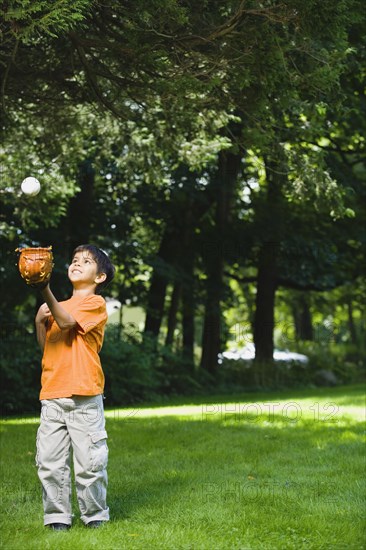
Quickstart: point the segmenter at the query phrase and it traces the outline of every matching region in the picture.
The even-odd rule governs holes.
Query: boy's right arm
[[[52,315],[46,303],[41,305],[38,311],[35,319],[36,333],[38,344],[43,352],[45,344],[46,336],[46,330],[47,320]]]
[[[43,297],[49,309],[50,315],[52,314],[57,324],[61,330],[68,330],[73,328],[77,323],[73,316],[64,309],[57,300],[53,294],[48,284],[47,286],[41,290],[42,297]]]

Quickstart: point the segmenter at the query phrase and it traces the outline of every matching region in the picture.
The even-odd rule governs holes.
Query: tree
[[[194,311],[189,284],[198,285],[194,270],[199,266],[205,284],[206,302],[202,362],[205,369],[214,373],[222,340],[222,304],[228,284],[223,273],[230,257],[245,271],[243,277],[257,283],[257,306],[254,320],[258,359],[271,360],[275,291],[280,284],[307,290],[316,271],[313,244],[308,245],[302,264],[307,270],[304,275],[288,252],[314,234],[304,226],[315,219],[306,206],[313,201],[322,213],[333,210],[333,217],[345,213],[343,191],[337,182],[344,165],[335,160],[333,143],[346,142],[348,126],[338,121],[332,103],[339,107],[352,95],[351,86],[340,79],[347,74],[350,38],[361,3],[351,0],[343,2],[287,0],[281,3],[229,2],[224,6],[213,0],[203,4],[138,0],[132,4],[124,2],[99,3],[77,2],[74,9],[67,1],[64,8],[76,12],[68,24],[65,11],[57,13],[43,1],[6,10],[5,32],[3,102],[6,112],[7,146],[24,132],[29,135],[29,148],[23,146],[14,153],[13,167],[23,158],[23,166],[33,167],[29,152],[37,151],[37,168],[47,160],[56,170],[58,184],[39,208],[19,210],[18,219],[32,221],[39,236],[44,234],[43,220],[50,219],[55,226],[63,225],[70,242],[70,226],[79,231],[74,207],[83,196],[97,210],[97,219],[89,219],[80,238],[88,236],[108,245],[120,264],[118,295],[125,300],[127,295],[140,292],[148,310],[146,330],[158,335],[166,309],[165,298],[168,285],[177,285],[170,324],[172,329],[179,292],[184,328],[184,348],[191,359]],[[9,195],[4,219],[8,239],[18,240],[16,224],[11,220],[15,199]],[[243,189],[248,189],[254,177],[260,189],[256,200],[242,208],[238,207]],[[245,151],[246,159],[257,157],[264,175],[251,173],[246,181],[241,161]],[[241,229],[237,241],[248,243],[236,257],[226,243],[236,229]],[[324,268],[315,284],[324,289],[337,274]],[[331,225],[330,220],[316,225],[317,244]],[[213,259],[200,253],[198,245],[207,241],[214,250]],[[301,236],[290,238],[284,228],[296,229],[296,222],[301,224]],[[133,242],[142,243],[147,252],[135,251],[139,264],[133,260]],[[361,144],[361,132],[355,129],[351,145]],[[344,275],[355,267],[341,253],[344,260]],[[181,179],[177,170],[188,167],[191,174]],[[28,17],[34,9],[40,16],[35,22]],[[333,172],[321,175],[322,168],[332,165]],[[271,215],[272,196],[275,200],[276,216]],[[332,131],[322,140],[333,117]],[[328,255],[320,248],[323,259]],[[66,204],[75,195],[71,206]]]
[[[233,201],[235,196],[236,186],[241,165],[242,155],[233,151],[224,151],[220,153],[216,172],[212,176],[212,183],[214,187],[216,199],[214,219],[214,224],[208,234],[208,246],[204,254],[205,271],[207,276],[206,285],[205,318],[204,316],[201,367],[212,373],[216,372],[218,356],[224,344],[222,330],[222,305],[224,285],[223,279],[225,262],[223,245],[227,240],[227,227],[230,222]]]

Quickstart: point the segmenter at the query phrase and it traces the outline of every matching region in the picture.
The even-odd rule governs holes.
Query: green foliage
[[[202,388],[203,374],[199,376],[195,375],[192,365],[167,347],[159,345],[154,338],[146,336],[142,341],[138,334],[127,336],[126,332],[122,332],[122,338],[118,334],[120,328],[116,325],[108,328],[101,354],[101,358],[106,378],[106,385],[105,394],[110,405],[134,404],[145,401],[159,401],[169,396],[200,392]]]
[[[194,265],[188,277],[196,303],[197,326],[201,323],[202,307],[208,277],[205,254],[211,248],[214,259],[219,247],[230,274],[215,273],[228,288],[234,278],[239,282],[236,295],[256,280],[260,247],[270,239],[281,241],[277,285],[303,290],[332,288],[350,282],[350,302],[361,303],[360,272],[364,260],[365,170],[364,39],[364,21],[359,0],[286,0],[280,3],[239,2],[156,0],[131,2],[15,0],[6,4],[1,64],[5,74],[1,90],[4,118],[0,192],[2,207],[0,222],[2,256],[5,260],[1,273],[5,311],[16,318],[16,308],[29,320],[35,306],[13,276],[13,249],[22,242],[53,244],[59,262],[53,280],[56,289],[66,293],[66,282],[60,283],[63,266],[68,260],[68,249],[80,234],[109,251],[117,267],[117,276],[109,291],[122,302],[146,307],[151,275],[157,272],[171,283],[186,281],[184,265],[188,247]],[[124,339],[114,341],[108,334],[104,350],[108,390],[115,403],[152,398],[158,394],[201,390],[207,381],[182,359],[179,342],[172,350]],[[217,182],[218,163],[240,153],[243,157],[235,189],[228,193],[225,177]],[[281,208],[276,209],[267,196],[272,164],[284,150],[286,157],[279,163]],[[224,289],[222,307],[232,307],[231,317],[242,315],[252,321],[254,312],[254,285],[253,294],[239,310],[230,304],[234,294]],[[37,197],[26,199],[19,191],[21,180],[30,174],[39,177],[43,188]],[[173,236],[169,259],[157,256],[163,235]],[[297,383],[295,369],[280,376],[287,384]],[[316,310],[325,319],[333,307],[330,303]],[[89,187],[82,190],[84,176],[90,176]],[[232,380],[238,380],[243,373],[232,373]],[[242,382],[250,386],[254,383],[249,377]]]
[[[203,395],[218,391],[230,393],[247,390],[258,390],[258,383],[254,369],[250,362],[224,360],[215,378],[200,370],[197,370],[181,356],[167,347],[157,344],[154,339],[146,337],[142,340],[138,333],[129,334],[125,331],[120,339],[118,325],[110,325],[106,333],[101,358],[106,380],[105,393],[107,406],[137,405],[142,402],[162,402],[174,396],[185,395]],[[2,382],[0,395],[3,415],[12,415],[24,412],[34,412],[37,408],[41,371],[41,354],[33,333],[27,331],[24,324],[20,325],[15,323],[2,326],[3,340],[1,355],[1,368],[0,373]],[[319,375],[320,370],[334,373],[338,384],[349,384],[365,380],[366,376],[366,355],[355,346],[342,344],[325,345],[313,342],[299,344],[296,350],[309,356],[309,364],[305,366],[296,362],[271,366],[268,372],[267,387],[271,389],[321,386],[327,384]]]
[[[264,365],[266,379],[259,387],[255,369],[251,361],[233,360],[224,359],[220,367],[220,371],[218,375],[218,384],[222,391],[234,391],[236,387],[242,391],[250,389],[257,391],[260,387],[268,389],[287,388],[300,388],[349,384],[359,383],[366,380],[366,355],[354,346],[348,345],[332,345],[326,346],[311,342],[303,342],[298,347],[298,351],[308,356],[309,360],[308,365],[296,361]]]
[[[54,37],[59,36],[73,29],[83,21],[91,11],[95,2],[94,0],[56,0],[52,2],[45,0],[11,0],[6,3],[6,7],[0,10],[0,14],[8,25],[8,32],[25,43],[31,43],[44,34]]]
[[[105,341],[101,353],[101,359],[106,380],[105,394],[108,400],[109,405],[136,403],[153,399],[158,390],[159,382],[156,370],[156,360],[157,354],[151,342],[145,342],[139,345],[134,339],[122,340],[118,334],[118,327],[113,327],[106,331]]]
[[[338,384],[350,384],[366,380],[366,352],[355,345],[349,344],[335,344],[323,345],[322,343],[306,342],[302,342],[299,346],[300,351],[309,357],[310,374],[309,381],[315,385],[327,385],[326,381],[319,378],[319,371],[323,370],[334,373]]]
[[[187,360],[186,358],[170,348],[166,346],[161,346],[159,350],[158,367],[158,371],[160,383],[160,395],[165,398],[177,395],[199,394],[205,391],[205,387],[212,381],[205,373],[195,369],[194,365]]]

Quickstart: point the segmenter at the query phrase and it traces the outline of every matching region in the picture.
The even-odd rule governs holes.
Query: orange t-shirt
[[[61,330],[52,316],[48,319],[45,345],[42,363],[42,370],[40,400],[66,397],[77,395],[91,396],[101,394],[104,390],[104,376],[99,356],[103,341],[104,329],[107,319],[107,314],[105,301],[100,295],[92,295],[82,298],[73,296],[68,300],[60,302],[61,306],[75,318],[77,325],[71,329]]]

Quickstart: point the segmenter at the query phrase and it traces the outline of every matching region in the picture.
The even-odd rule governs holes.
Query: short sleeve
[[[100,296],[94,295],[86,298],[77,304],[77,306],[70,312],[78,324],[78,332],[85,335],[99,325],[105,323],[107,319],[107,313],[105,300]]]

